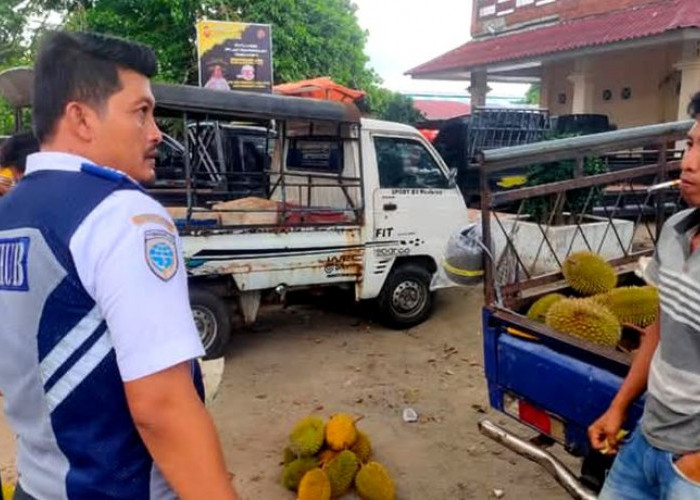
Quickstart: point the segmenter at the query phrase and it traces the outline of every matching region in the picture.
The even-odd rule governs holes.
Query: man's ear
[[[95,135],[95,126],[99,118],[94,110],[89,106],[83,103],[72,101],[66,105],[64,117],[64,122],[71,134],[86,142],[93,142]]]

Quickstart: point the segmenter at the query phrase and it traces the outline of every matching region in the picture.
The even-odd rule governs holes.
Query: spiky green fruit
[[[546,318],[546,324],[551,327],[562,332],[605,346],[614,347],[619,343],[621,336],[621,327],[615,316],[605,307],[590,299],[564,299],[556,303],[550,308]]]
[[[317,468],[307,472],[302,479],[299,487],[297,500],[330,500],[331,496],[331,488],[329,479],[327,475],[322,469]]]
[[[332,497],[342,496],[349,489],[352,484],[359,467],[359,461],[355,454],[348,450],[341,451],[327,466],[325,470],[329,478],[331,485],[331,493]]]
[[[395,485],[388,471],[380,464],[376,462],[369,462],[358,471],[355,481],[356,488],[358,493],[363,500],[395,500]]]
[[[368,461],[371,455],[372,448],[370,439],[366,434],[358,430],[356,443],[349,449],[356,455],[360,462],[365,463]]]
[[[317,468],[319,464],[317,459],[313,457],[302,457],[291,462],[284,467],[282,475],[282,484],[288,489],[292,491],[296,491],[301,480],[308,471]]]
[[[611,290],[616,286],[617,280],[617,275],[614,268],[600,256],[592,252],[584,251],[571,254],[565,261],[562,266],[562,271],[567,282],[576,292],[586,296],[590,296],[607,292]]]
[[[329,448],[336,451],[341,451],[348,448],[354,444],[357,438],[357,430],[355,424],[355,420],[351,415],[340,413],[332,416],[325,428],[325,439]]]
[[[643,328],[653,323],[656,319],[658,314],[660,301],[657,288],[652,286],[644,286],[640,287],[622,287],[614,289],[607,293],[598,295],[593,298],[596,302],[608,308],[616,317],[620,323],[636,325]]]
[[[297,456],[304,457],[312,456],[318,452],[323,445],[325,432],[324,422],[322,418],[318,417],[306,417],[298,422],[295,426],[290,435],[290,448]]]
[[[545,323],[547,312],[552,305],[565,298],[565,296],[557,293],[551,293],[540,298],[532,304],[527,313],[528,318],[541,323]]]
[[[298,457],[294,451],[292,451],[291,447],[286,447],[283,451],[283,465],[287,465],[298,458]]]

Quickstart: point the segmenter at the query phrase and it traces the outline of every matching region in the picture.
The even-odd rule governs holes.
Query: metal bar
[[[186,221],[186,225],[188,225],[191,217],[193,205],[192,184],[192,174],[190,160],[189,135],[187,125],[187,112],[183,112],[183,123],[185,128],[184,141],[184,153],[185,175],[185,181],[187,205]]]
[[[573,498],[577,500],[595,500],[598,496],[583,485],[567,467],[550,453],[510,433],[487,420],[482,420],[478,425],[480,432],[487,437],[501,444],[512,451],[542,466],[567,492]]]
[[[282,143],[282,149],[280,169],[280,177],[281,201],[282,207],[281,220],[285,223],[287,219],[286,212],[287,208],[286,195],[286,182],[288,145],[287,136],[287,121],[280,121],[280,136]]]
[[[491,197],[493,201],[491,206],[495,207],[510,202],[549,194],[553,194],[565,190],[576,189],[624,181],[632,178],[636,178],[656,174],[659,168],[658,164],[642,166],[609,173],[587,176],[577,179],[573,179],[545,184],[540,186],[536,186],[517,189],[509,191],[492,193]],[[677,170],[680,166],[680,161],[668,162],[667,167],[671,170]]]
[[[485,246],[489,251],[493,255],[494,251],[493,241],[491,233],[491,221],[490,217],[491,195],[490,189],[488,183],[488,176],[486,171],[482,169],[480,172],[480,182],[481,194],[480,198],[482,223],[482,236]],[[484,267],[484,293],[486,305],[492,305],[495,299],[494,266],[497,264],[494,262],[495,256],[484,256],[486,265]],[[487,262],[490,261],[490,266]]]
[[[507,251],[510,249],[516,257],[518,264],[525,272],[525,273],[529,279],[531,275],[522,261],[512,241],[511,237],[516,233],[514,229],[509,236],[496,212],[494,212],[494,218],[498,224],[501,230],[506,236],[506,246],[504,250],[502,260],[506,259]],[[514,220],[513,228],[518,224],[518,219]],[[488,249],[493,253],[495,251],[492,249]],[[495,260],[495,254],[494,257]]]
[[[504,285],[501,290],[507,295],[510,295],[533,288],[554,283],[563,280],[563,276],[561,272],[535,277],[524,282],[520,282]],[[653,254],[653,249],[638,252],[616,259],[608,261],[612,266],[618,266],[635,262],[642,256],[649,256]]]
[[[535,272],[535,268],[541,254],[542,249],[547,240],[549,229],[551,228],[565,194],[563,191],[558,193],[547,223],[547,229],[543,232],[539,221],[535,221],[538,227],[543,234],[543,239],[540,243],[531,267],[529,272],[527,273],[530,277]],[[554,252],[553,255],[557,261],[558,265],[562,266]],[[552,250],[549,244],[550,251]]]
[[[665,136],[670,140],[684,137],[695,121],[692,120],[678,122],[646,126],[578,137],[547,141],[518,146],[490,150],[481,152],[479,156],[483,167],[489,173],[512,167],[544,162],[551,162],[583,156],[595,156],[596,153],[609,151],[613,149],[629,149],[640,147],[661,136]]]
[[[663,190],[658,190],[656,194],[656,207],[657,211],[656,216],[656,239],[658,240],[665,216],[665,198]],[[667,151],[665,147],[665,142],[661,142],[658,158],[659,172],[657,182],[665,182],[668,178],[668,170]]]
[[[591,188],[589,192],[583,208],[578,215],[578,219],[576,223],[576,231],[575,231],[570,244],[565,255],[566,258],[571,254],[576,237],[576,232],[580,233],[588,250],[593,250],[581,226],[583,219],[586,215],[588,207],[592,199],[595,188]]]

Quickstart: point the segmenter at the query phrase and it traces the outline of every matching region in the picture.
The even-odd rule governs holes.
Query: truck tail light
[[[503,405],[505,413],[533,427],[543,433],[562,443],[565,441],[565,425],[563,421],[558,418],[522,399],[506,392],[503,397]]]

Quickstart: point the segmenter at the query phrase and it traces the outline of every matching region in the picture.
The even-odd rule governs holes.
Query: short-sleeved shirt
[[[0,199],[0,385],[7,417],[18,438],[18,471],[22,488],[34,498],[88,498],[141,499],[174,497],[137,432],[127,405],[124,384],[190,360],[197,388],[202,388],[196,358],[204,354],[189,306],[187,281],[178,234],[167,212],[127,176],[72,155],[57,153],[38,153],[29,157],[25,178],[6,196]]]
[[[661,305],[660,318],[660,342],[651,362],[642,428],[646,438],[655,447],[675,453],[686,453],[700,450],[700,252],[691,253],[691,242],[700,227],[700,209],[689,209],[674,215],[665,224],[657,244],[655,256],[647,270],[647,277],[659,287]]]

